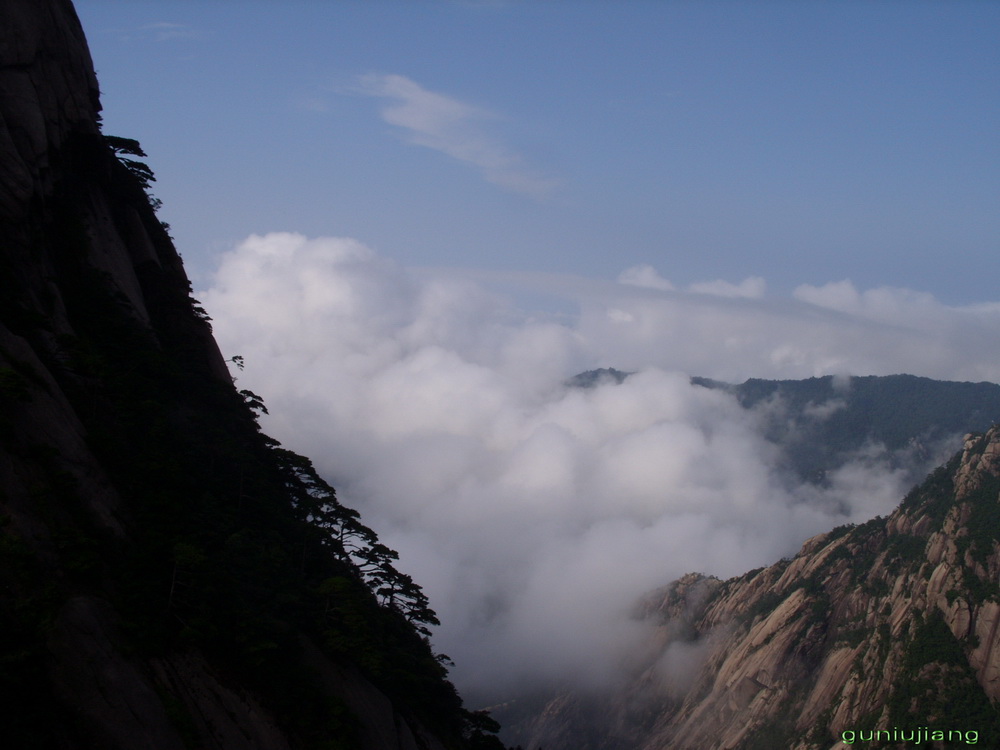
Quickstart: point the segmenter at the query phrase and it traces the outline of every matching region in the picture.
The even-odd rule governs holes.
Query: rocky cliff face
[[[1000,747],[1000,521],[1000,427],[967,438],[962,452],[915,489],[892,515],[809,539],[794,558],[725,582],[692,574],[642,601],[637,615],[656,624],[650,663],[612,698],[608,718],[595,727],[587,699],[567,694],[552,702],[532,726],[532,744],[549,750],[572,747],[725,750],[759,748],[842,748],[841,737],[872,739],[868,732],[901,730],[904,734],[883,735],[879,747],[913,747],[902,740],[918,729],[924,747],[948,747],[965,744]]]
[[[10,747],[181,750],[185,748],[356,748],[413,750],[466,747],[467,715],[422,635],[399,611],[380,605],[359,572],[330,538],[331,517],[368,540],[384,570],[388,555],[312,472],[309,464],[261,434],[250,406],[260,406],[251,394],[238,394],[165,228],[157,219],[134,168],[121,161],[100,131],[98,87],[82,30],[69,0],[11,0],[0,4],[0,695],[3,744]]]

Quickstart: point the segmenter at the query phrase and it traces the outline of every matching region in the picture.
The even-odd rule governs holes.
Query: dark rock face
[[[83,33],[69,0],[54,2],[9,2],[0,7],[0,27],[4,30],[0,48],[0,105],[3,115],[3,126],[0,133],[0,216],[6,219],[23,219],[30,208],[32,197],[50,192],[55,177],[52,171],[52,158],[74,133],[97,135],[98,86]]]
[[[141,183],[100,134],[98,86],[82,30],[70,0],[8,0],[0,4],[0,690],[3,745],[8,747],[112,750],[201,748],[291,750],[314,747],[408,750],[464,747],[462,705],[421,637],[399,616],[380,607],[347,565],[331,556],[288,494],[289,478],[233,383],[166,230],[157,219]],[[395,644],[386,651],[357,652],[377,641]],[[418,686],[396,687],[396,673],[404,674]]]

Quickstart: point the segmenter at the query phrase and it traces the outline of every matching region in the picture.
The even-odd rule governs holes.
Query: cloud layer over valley
[[[471,696],[497,701],[526,679],[606,679],[639,634],[626,615],[638,596],[691,570],[728,577],[794,552],[809,535],[890,510],[907,488],[903,472],[889,470],[876,449],[834,474],[828,488],[800,487],[773,468],[776,448],[761,437],[761,414],[745,411],[726,393],[690,385],[690,374],[737,382],[749,377],[796,378],[824,375],[910,373],[951,380],[1000,380],[1000,306],[949,308],[928,295],[892,288],[858,290],[848,281],[797,288],[793,298],[770,299],[763,279],[713,280],[680,289],[649,266],[626,269],[617,282],[538,276],[516,278],[402,268],[354,240],[273,234],[250,237],[224,256],[211,288],[199,293],[224,352],[247,360],[238,385],[262,395],[271,411],[264,428],[291,448],[311,457],[345,504],[355,507],[388,545],[401,552],[400,567],[422,584],[442,622],[434,645],[455,660],[454,679]],[[609,366],[637,372],[623,383],[571,389],[564,381],[578,371]],[[528,313],[512,300],[520,294],[546,295],[571,313]],[[838,404],[817,404],[811,416],[823,420]]]

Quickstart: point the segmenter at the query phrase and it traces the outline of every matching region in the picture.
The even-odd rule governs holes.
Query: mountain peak
[[[992,479],[1000,476],[1000,426],[995,426],[984,434],[980,435],[970,434],[965,436],[959,467],[955,475],[956,499],[963,500]]]

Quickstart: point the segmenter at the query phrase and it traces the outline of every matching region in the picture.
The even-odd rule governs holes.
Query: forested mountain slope
[[[480,731],[483,719],[467,713],[424,635],[434,616],[417,584],[393,566],[394,556],[301,457],[285,450],[258,430],[259,398],[236,389],[164,225],[158,221],[147,189],[153,179],[137,142],[101,134],[97,80],[82,31],[70,0],[9,0],[0,5],[0,642],[0,718],[4,746],[22,749],[345,748],[392,749],[494,747],[496,740]]]

